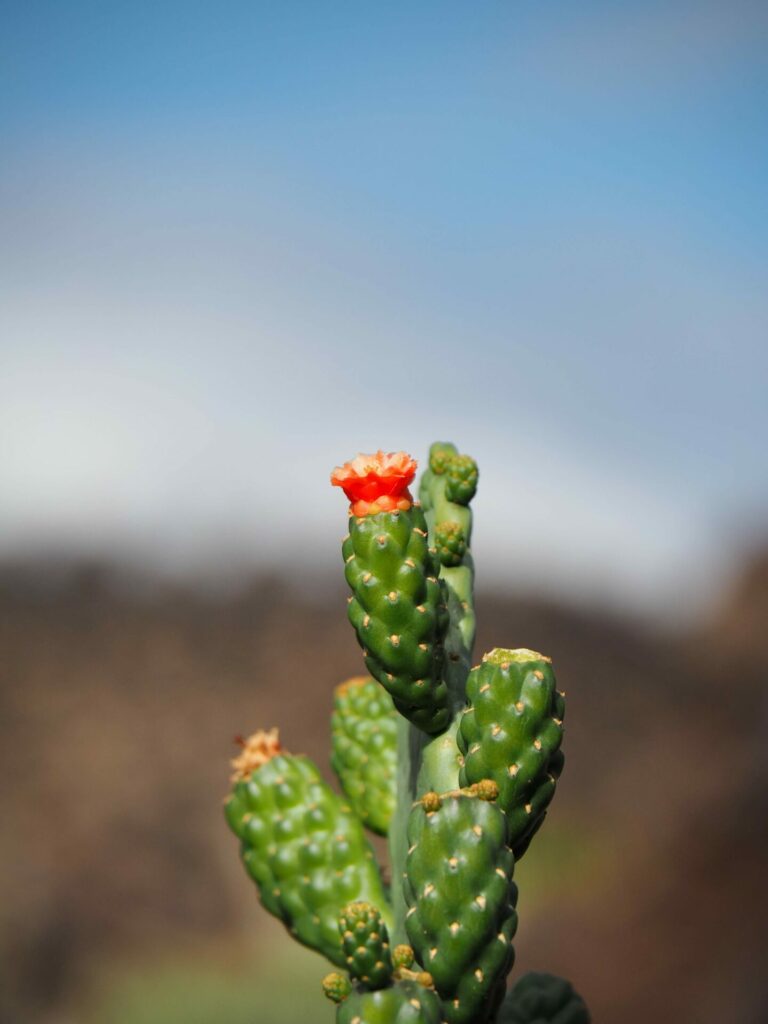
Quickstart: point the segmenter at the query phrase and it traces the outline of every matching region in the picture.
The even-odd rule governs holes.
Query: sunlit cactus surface
[[[253,733],[233,762],[232,789],[226,803],[226,819],[240,842],[241,858],[265,908],[281,920],[295,939],[326,957],[336,969],[323,978],[321,989],[336,1007],[336,1024],[585,1024],[591,1019],[583,1001],[566,980],[538,972],[511,979],[517,921],[516,862],[527,853],[548,812],[564,763],[562,748],[564,704],[549,657],[529,649],[494,648],[475,663],[471,502],[479,484],[477,462],[449,443],[435,443],[419,483],[419,501],[410,492],[418,465],[406,452],[363,454],[333,471],[330,481],[349,498],[348,530],[341,547],[349,591],[347,614],[361,646],[366,673],[336,686],[331,719],[332,763],[343,795],[336,794],[309,759],[286,752],[275,729]],[[388,837],[389,866],[380,868],[365,830]]]

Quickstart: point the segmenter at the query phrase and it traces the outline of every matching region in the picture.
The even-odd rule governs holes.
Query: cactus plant
[[[348,532],[341,547],[350,594],[347,610],[369,673],[336,687],[332,720],[332,764],[345,796],[341,798],[325,783],[313,762],[282,750],[276,731],[254,733],[233,762],[232,790],[226,802],[226,817],[241,844],[241,857],[266,909],[282,920],[293,936],[341,969],[325,976],[321,989],[336,1006],[336,1024],[589,1024],[589,1011],[568,982],[547,974],[526,974],[505,994],[517,922],[514,870],[544,820],[562,770],[563,694],[558,691],[549,657],[527,649],[495,648],[473,666],[474,617],[471,502],[478,486],[477,463],[450,443],[435,443],[420,481],[418,502],[410,493],[417,463],[404,453],[361,455],[333,471],[331,480],[350,500]],[[386,885],[363,829],[388,836],[390,885]]]
[[[589,1024],[590,1017],[585,1003],[569,982],[547,973],[529,972],[521,977],[510,990],[501,1008],[498,1018],[498,1024]]]

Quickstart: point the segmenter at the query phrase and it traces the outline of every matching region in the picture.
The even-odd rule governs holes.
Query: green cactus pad
[[[381,835],[387,834],[396,801],[397,741],[397,714],[391,696],[372,677],[359,677],[347,681],[336,688],[334,695],[334,710],[331,721],[332,739],[331,764],[352,807],[367,827]]]
[[[432,801],[425,806],[419,801],[411,811],[408,827],[409,848],[403,889],[407,905],[406,929],[419,963],[431,974],[443,1004],[443,1017],[447,1024],[484,1024],[492,1019],[504,994],[505,979],[514,957],[512,942],[517,923],[515,905],[518,892],[512,879],[514,860],[507,843],[508,835],[505,815],[495,803],[466,790],[442,795],[438,806]]]
[[[339,930],[348,971],[366,989],[378,989],[386,987],[391,981],[394,968],[390,948],[387,928],[378,909],[367,902],[352,902],[344,908],[339,918]]]
[[[414,504],[410,509],[350,518],[350,532],[343,545],[346,579],[353,592],[349,605],[349,616],[365,654],[366,667],[392,696],[397,710],[419,728],[430,734],[442,731],[448,723],[447,687],[441,677],[443,657],[442,636],[446,621],[441,585],[438,581],[439,562],[428,546],[426,521],[420,507]]]
[[[472,669],[467,682],[468,707],[462,716],[457,739],[465,761],[459,775],[463,786],[489,777],[499,785],[499,804],[508,816],[510,842],[516,859],[520,859],[544,818],[564,762],[560,748],[563,732],[564,698],[558,691],[550,660],[535,651],[496,649],[483,657],[481,664]]]
[[[440,1002],[433,991],[411,980],[403,980],[390,987],[374,991],[357,990],[352,993],[337,1009],[336,1024],[441,1024]]]
[[[467,455],[454,455],[448,460],[444,470],[446,480],[445,493],[447,499],[461,505],[468,505],[476,493],[478,480],[478,468],[474,459]]]
[[[281,920],[298,941],[326,955],[336,966],[347,967],[338,930],[338,915],[351,900],[368,900],[389,913],[379,871],[359,820],[322,779],[316,766],[308,758],[276,752],[249,772],[244,760],[249,747],[255,748],[261,734],[255,734],[246,747],[246,753],[234,763],[238,771],[225,811],[228,823],[241,842],[241,854],[245,867],[257,886],[264,907]]]
[[[521,977],[507,995],[498,1016],[498,1024],[590,1024],[591,1017],[585,1003],[568,981],[547,973],[530,972]]]
[[[444,521],[436,525],[434,531],[435,545],[441,564],[448,567],[453,567],[461,564],[467,549],[466,539],[461,525],[454,521]]]

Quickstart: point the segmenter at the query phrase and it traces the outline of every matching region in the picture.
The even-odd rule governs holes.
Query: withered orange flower
[[[374,454],[358,454],[353,460],[335,468],[331,476],[332,485],[341,487],[351,503],[350,514],[360,517],[385,511],[405,510],[411,507],[413,500],[408,488],[415,475],[417,464],[406,452],[386,453],[380,450]]]
[[[247,779],[254,771],[282,752],[277,727],[267,731],[259,730],[245,740],[238,738],[241,748],[241,753],[230,762],[234,771],[230,779],[234,782]]]

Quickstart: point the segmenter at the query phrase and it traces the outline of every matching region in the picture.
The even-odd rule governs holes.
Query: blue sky
[[[41,548],[125,552],[175,566],[260,562],[294,550],[320,568],[334,568],[344,507],[326,484],[330,467],[361,449],[405,447],[419,457],[434,436],[451,438],[479,459],[477,558],[484,577],[647,607],[696,605],[762,523],[767,505],[768,359],[768,7],[745,2],[628,3],[299,3],[4,3],[0,39],[0,479],[0,553]]]

